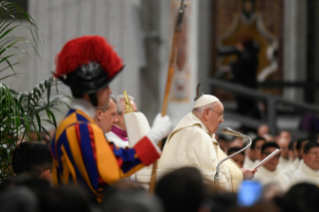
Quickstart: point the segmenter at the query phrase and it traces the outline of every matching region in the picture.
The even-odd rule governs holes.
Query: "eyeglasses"
[[[309,152],[308,154],[318,157],[319,155],[319,153],[317,152]]]
[[[224,119],[225,115],[224,114],[214,110],[212,108],[208,108],[214,112],[216,112],[219,116],[220,119]]]

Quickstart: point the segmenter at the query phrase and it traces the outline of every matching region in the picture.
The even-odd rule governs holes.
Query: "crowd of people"
[[[247,147],[247,141],[243,138],[237,137],[232,139],[216,134],[218,127],[224,120],[224,106],[217,97],[205,94],[197,97],[192,110],[188,112],[172,130],[169,117],[158,114],[151,127],[143,127],[136,117],[136,123],[130,123],[144,129],[149,129],[147,133],[140,136],[133,145],[132,138],[128,134],[128,120],[125,115],[129,109],[134,113],[138,111],[133,97],[126,97],[122,95],[113,95],[109,84],[123,68],[122,61],[104,38],[97,36],[85,36],[68,41],[56,58],[57,68],[54,75],[70,87],[73,96],[71,108],[57,128],[50,142],[25,141],[17,145],[12,155],[12,165],[15,175],[0,184],[0,211],[12,212],[17,211],[40,212],[44,211],[123,212],[173,212],[180,211],[192,212],[247,211],[319,211],[317,200],[319,193],[319,147],[318,138],[294,140],[288,131],[283,131],[277,136],[271,136],[266,125],[260,126],[251,146]],[[258,168],[254,167],[276,149],[281,149],[280,153]],[[147,189],[152,181],[155,172],[157,175],[157,181],[154,193],[150,194]],[[244,148],[248,148],[221,164],[224,158]],[[158,159],[158,167],[154,166],[152,171],[151,165]],[[164,138],[165,144],[160,149],[159,144]]]

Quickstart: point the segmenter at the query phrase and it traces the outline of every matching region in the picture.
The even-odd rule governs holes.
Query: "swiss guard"
[[[53,138],[51,146],[51,151],[53,159],[53,167],[52,172],[54,185],[74,183],[83,187],[92,197],[96,198],[98,202],[102,201],[104,192],[111,185],[122,178],[126,178],[142,168],[151,164],[160,157],[160,150],[156,144],[169,134],[171,123],[168,116],[161,117],[159,113],[155,119],[152,127],[148,134],[141,139],[130,149],[122,149],[107,141],[101,129],[94,123],[93,118],[96,112],[97,108],[103,108],[108,107],[110,94],[112,93],[109,84],[124,67],[121,59],[103,37],[99,36],[84,36],[68,41],[64,46],[56,58],[56,69],[53,75],[71,88],[73,98],[71,108],[59,125]]]

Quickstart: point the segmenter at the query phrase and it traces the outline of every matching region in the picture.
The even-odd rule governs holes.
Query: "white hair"
[[[118,95],[115,97],[115,101],[117,109],[117,113],[119,114],[123,113],[121,112],[125,109],[125,105],[123,108],[123,105],[121,103],[122,100],[126,100],[125,99],[124,95]],[[131,100],[129,101],[134,101],[134,98],[132,96],[128,95],[128,98]]]

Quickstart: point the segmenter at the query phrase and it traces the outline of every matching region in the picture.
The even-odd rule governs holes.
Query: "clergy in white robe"
[[[256,173],[254,179],[255,180],[259,181],[262,185],[265,185],[269,183],[274,183],[272,182],[278,183],[277,176],[279,172],[278,168],[277,167],[279,163],[280,154],[278,154],[275,156],[262,166],[258,168]],[[277,143],[275,142],[266,142],[268,143],[264,143],[261,149],[261,161],[265,158],[279,147]]]
[[[245,159],[244,166],[244,168],[252,169],[253,168],[256,161],[259,160],[260,160],[261,154],[261,147],[266,141],[265,139],[261,137],[256,137],[258,138],[253,139],[250,147],[247,152]]]
[[[279,162],[278,168],[279,170],[283,170],[290,162],[289,157],[289,150],[288,148],[290,141],[291,140],[285,137],[279,137],[278,141],[277,142],[281,150],[281,156]]]
[[[187,114],[177,125],[169,136],[158,164],[158,173],[165,172],[187,166],[192,166],[198,168],[205,178],[213,182],[216,171],[216,166],[219,161],[227,156],[223,150],[220,147],[215,139],[214,133],[217,131],[219,124],[223,122],[223,115],[224,109],[223,105],[215,96],[209,95],[202,95],[195,103],[193,111]],[[253,177],[255,170],[244,169],[240,169],[238,165],[230,159],[224,162],[220,167],[219,181],[221,186],[229,191],[236,191],[239,184],[243,179],[250,179]]]
[[[298,183],[302,182],[306,182],[316,184],[314,185],[319,186],[319,144],[317,140],[313,141],[309,141],[304,147],[304,152],[302,156],[303,157],[303,161],[301,161],[298,169],[292,174],[291,179],[291,186]]]

